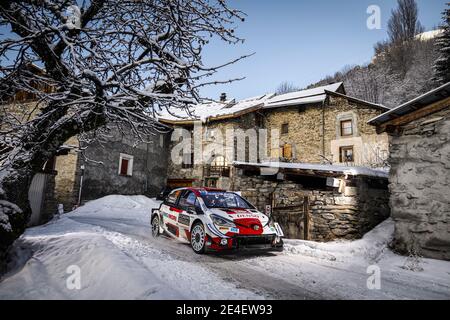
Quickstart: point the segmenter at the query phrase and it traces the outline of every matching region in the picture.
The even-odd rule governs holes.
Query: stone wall
[[[61,155],[55,158],[55,168],[56,172],[54,190],[55,200],[57,204],[63,204],[65,211],[70,211],[78,203],[79,184],[81,172],[80,168],[81,164],[79,159],[78,140],[76,137],[72,137],[64,144],[75,147],[69,151],[67,155]]]
[[[387,181],[383,179],[356,177],[345,180],[346,186],[342,193],[338,193],[338,189],[326,187],[324,178],[296,177],[295,181],[277,181],[273,179],[254,176],[247,176],[238,169],[234,179],[233,189],[239,192],[260,210],[264,212],[266,204],[273,205],[273,217],[279,222],[288,238],[305,239],[305,228],[307,228],[308,239],[315,241],[329,241],[337,239],[354,239],[359,238],[389,216]],[[314,189],[303,187],[311,184],[311,179],[323,179],[315,183],[323,183],[323,187],[318,187]],[[306,203],[306,219],[305,216],[305,201]]]
[[[390,182],[392,217],[395,222],[395,237],[393,245],[395,249],[404,254],[417,253],[427,257],[450,260],[450,122],[450,107],[446,109],[402,126],[402,133],[398,136],[393,136],[390,154],[391,171]]]

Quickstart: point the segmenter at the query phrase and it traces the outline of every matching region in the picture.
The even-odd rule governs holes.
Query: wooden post
[[[303,206],[303,210],[304,214],[303,213],[304,219],[304,240],[308,240],[310,239],[309,230],[309,198],[308,196],[304,196]]]

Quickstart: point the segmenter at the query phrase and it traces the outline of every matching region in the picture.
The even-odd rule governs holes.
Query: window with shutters
[[[132,176],[133,168],[133,156],[121,153],[120,155],[119,164],[119,175],[126,176]]]
[[[292,159],[292,145],[288,144],[285,144],[282,148],[282,154],[283,158],[288,159]]]

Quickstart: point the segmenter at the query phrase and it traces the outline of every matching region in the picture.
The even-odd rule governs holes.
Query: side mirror
[[[196,212],[196,211],[194,206],[189,206],[191,207],[188,207],[186,211],[190,214],[194,214],[195,216]]]

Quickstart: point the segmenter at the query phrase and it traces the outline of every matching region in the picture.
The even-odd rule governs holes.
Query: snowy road
[[[393,227],[390,221],[385,222],[361,240],[353,242],[321,244],[297,240],[287,241],[285,253],[239,253],[215,255],[195,255],[189,246],[165,237],[152,238],[149,229],[148,213],[155,202],[144,197],[110,196],[87,204],[61,219],[40,227],[32,228],[16,243],[14,250],[16,257],[12,270],[0,283],[0,299],[20,298],[107,299],[285,299],[450,299],[450,262],[425,259],[409,259],[394,254],[386,248]],[[81,276],[81,288],[74,290],[67,289],[67,267],[73,265],[79,267]],[[380,289],[367,289],[367,267],[372,265],[378,267],[381,273]]]

